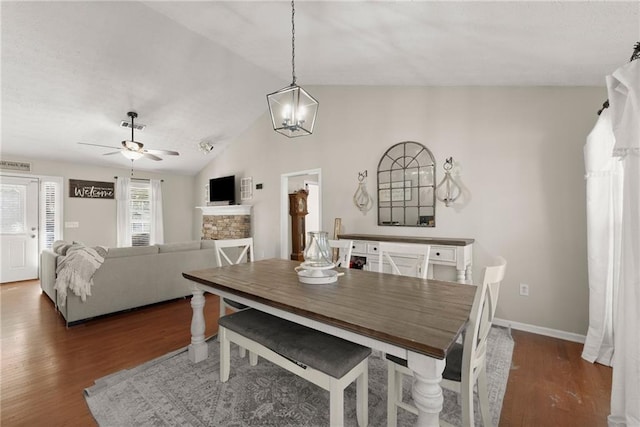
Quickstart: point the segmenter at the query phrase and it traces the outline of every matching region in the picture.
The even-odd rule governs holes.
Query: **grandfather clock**
[[[307,208],[307,200],[308,192],[305,190],[300,190],[289,195],[289,204],[291,219],[292,252],[290,258],[291,260],[304,261],[304,257],[303,253],[305,246],[305,217],[308,213]]]

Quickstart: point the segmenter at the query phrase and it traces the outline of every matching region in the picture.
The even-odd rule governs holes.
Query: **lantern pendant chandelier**
[[[302,88],[296,84],[295,65],[295,24],[294,20],[295,12],[294,0],[291,1],[292,13],[291,17],[292,29],[292,83],[288,86],[266,96],[267,97],[273,128],[276,131],[290,138],[312,134],[316,118],[319,102]]]

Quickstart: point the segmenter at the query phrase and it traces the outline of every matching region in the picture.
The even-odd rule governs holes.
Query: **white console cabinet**
[[[380,241],[419,244],[427,244],[431,246],[429,264],[448,266],[456,269],[457,281],[463,283],[472,283],[472,251],[474,239],[458,238],[437,238],[354,234],[339,234],[338,239],[353,240],[352,263],[356,264],[356,268],[362,268],[369,271],[378,271],[379,260],[378,253],[378,246]],[[415,268],[415,262],[408,257],[405,263],[399,257],[398,266],[401,270]],[[428,277],[433,278],[433,268],[429,268]],[[389,272],[388,267],[384,262],[383,267],[384,272]],[[414,271],[405,271],[409,274],[416,275]]]

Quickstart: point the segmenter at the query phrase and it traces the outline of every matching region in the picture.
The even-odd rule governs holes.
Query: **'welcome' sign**
[[[82,198],[105,199],[114,199],[114,183],[110,182],[89,181],[69,179],[69,197]]]

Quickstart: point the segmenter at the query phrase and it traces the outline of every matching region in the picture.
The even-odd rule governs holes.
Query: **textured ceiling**
[[[148,148],[180,150],[180,157],[167,157],[159,163],[144,158],[135,162],[135,169],[164,173],[194,174],[267,110],[265,95],[291,83],[290,5],[289,1],[259,2],[160,1],[156,2],[1,2],[2,159],[40,158],[126,168],[129,161],[122,156],[101,156],[110,150],[76,144],[82,142],[115,146],[131,134],[118,125],[130,109],[139,113],[138,122],[148,126],[135,137]],[[627,2],[457,2],[349,2],[299,1],[296,5],[296,73],[302,86],[328,85],[521,86],[604,86],[604,77],[628,60],[635,42],[640,40],[640,1]],[[211,141],[216,147],[208,157],[198,151],[199,141]]]

